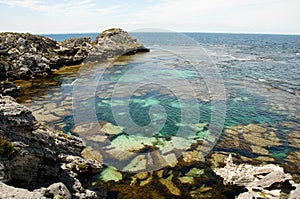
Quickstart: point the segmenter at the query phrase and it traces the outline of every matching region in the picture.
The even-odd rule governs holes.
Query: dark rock
[[[20,95],[20,87],[17,87],[14,83],[10,82],[1,82],[0,85],[0,94],[4,95],[8,95],[14,97],[16,97]]]

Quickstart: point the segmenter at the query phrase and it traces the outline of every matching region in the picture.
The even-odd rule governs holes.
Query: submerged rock
[[[97,198],[96,194],[84,189],[81,183],[78,179],[88,179],[93,175],[101,171],[101,163],[94,161],[85,159],[81,157],[81,153],[85,146],[83,142],[80,138],[62,133],[55,132],[37,122],[29,109],[19,104],[12,98],[8,96],[0,96],[0,129],[1,147],[0,166],[0,181],[13,186],[20,188],[34,189],[42,187],[46,187],[53,183],[61,182],[66,186],[68,191],[74,196],[79,193],[80,198],[86,198],[93,195]],[[8,198],[4,195],[0,196],[2,198]],[[1,189],[0,193],[6,194]],[[7,186],[3,185],[4,189]]]
[[[253,154],[266,156],[270,156],[269,148],[276,146],[280,146],[284,143],[277,137],[276,133],[276,129],[259,125],[254,124],[250,124],[245,126],[239,125],[225,128],[223,133],[222,138],[216,146],[217,149],[224,150],[231,152],[241,151],[244,154],[249,154],[253,155]]]
[[[283,172],[285,171],[281,167],[271,164],[263,166],[255,166],[243,164],[239,165],[236,165],[233,163],[231,153],[228,158],[225,159],[226,166],[224,168],[220,168],[214,169],[215,173],[220,176],[224,179],[223,183],[226,185],[228,184],[232,184],[245,187],[249,191],[241,194],[237,197],[240,199],[265,198],[273,198],[275,199],[283,197],[281,195],[286,193],[289,187],[289,194],[291,194],[289,198],[300,198],[299,192],[299,185],[293,182],[291,175]],[[289,183],[289,186],[285,185]]]
[[[158,180],[160,181],[159,182],[164,185],[171,194],[176,196],[180,196],[181,194],[180,188],[179,190],[178,188],[172,181],[167,179],[162,178]]]

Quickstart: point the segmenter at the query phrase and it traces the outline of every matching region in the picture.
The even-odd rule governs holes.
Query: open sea
[[[105,147],[90,137],[99,135],[92,124],[99,122],[113,124],[107,131],[119,131],[114,128],[119,125],[120,133],[113,132],[108,136],[110,144],[116,143],[115,148],[128,149],[133,142],[128,142],[126,147],[120,139],[124,136],[150,140],[153,145],[146,150],[134,148],[142,159],[147,157],[147,152],[156,149],[167,150],[166,145],[172,141],[176,149],[191,151],[199,150],[206,158],[202,163],[192,162],[173,167],[162,165],[151,167],[137,165],[130,167],[131,162],[111,158],[110,154],[104,156],[105,169],[109,170],[113,167],[122,172],[123,178],[114,182],[105,180],[104,174],[94,177],[93,186],[107,189],[109,198],[141,198],[137,192],[148,194],[150,198],[196,198],[207,197],[232,198],[237,191],[235,187],[224,188],[221,180],[212,174],[212,167],[222,165],[215,157],[225,157],[230,153],[234,154],[235,160],[240,163],[259,164],[273,163],[281,165],[299,181],[300,175],[300,35],[228,34],[201,33],[132,33],[131,35],[151,50],[150,52],[127,56],[123,56],[105,63],[87,63],[77,66],[65,67],[56,71],[48,79],[17,82],[24,88],[22,97],[19,101],[33,110],[36,117],[51,127],[64,132],[81,136],[87,144],[97,150]],[[160,169],[164,171],[163,177],[172,181],[181,190],[181,195],[168,194],[162,187],[157,173]],[[93,41],[99,33],[88,33],[84,34],[59,34],[43,35],[58,41],[75,37],[90,37]],[[195,183],[185,183],[182,179],[192,168],[203,169],[203,173],[193,176]],[[149,171],[148,177],[133,182],[134,174],[140,171]],[[143,186],[140,184],[151,175],[152,183]],[[209,144],[202,150],[195,147],[199,142]],[[184,139],[188,143],[175,144],[175,137]],[[176,158],[180,160],[181,156],[176,152]],[[150,145],[145,141],[144,145]]]

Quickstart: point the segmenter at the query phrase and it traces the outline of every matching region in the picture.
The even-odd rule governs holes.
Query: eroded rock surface
[[[87,59],[87,61],[99,61],[103,60],[117,56],[119,56],[127,54],[133,54],[139,52],[149,52],[149,49],[146,48],[134,38],[130,36],[127,32],[121,29],[117,28],[112,28],[101,33],[96,39],[93,43],[93,48],[89,55]]]
[[[85,180],[101,171],[101,163],[98,161],[88,160],[81,157],[81,152],[86,146],[80,138],[53,131],[37,122],[29,109],[19,104],[12,98],[8,96],[0,96],[0,175],[0,181],[8,185],[31,190],[44,189],[40,187],[48,187],[53,188],[52,183],[62,183],[61,189],[66,195],[59,194],[59,190],[54,192],[61,196],[69,198],[67,191],[71,194],[72,198],[99,198],[95,192],[85,189],[82,185],[80,180]],[[0,198],[13,198],[9,191],[13,189],[13,187],[9,187],[1,183]],[[17,193],[29,193],[28,197],[39,198],[38,192],[29,192],[20,189]],[[42,196],[50,192],[41,192]],[[51,198],[56,194],[50,194]]]
[[[281,167],[271,164],[263,166],[254,166],[245,164],[237,165],[233,163],[231,153],[228,158],[225,159],[226,165],[224,168],[218,168],[213,171],[224,179],[224,185],[232,184],[244,187],[249,191],[238,195],[239,199],[265,198],[275,199],[284,197],[293,198],[300,198],[299,188],[299,184],[297,184],[292,180],[292,176],[283,172],[285,171]]]
[[[59,68],[65,65],[72,65],[81,64],[86,59],[89,61],[100,61],[117,56],[128,54],[133,54],[137,52],[148,52],[149,50],[139,43],[125,31],[121,29],[109,29],[100,34],[94,42],[91,42],[91,39],[87,37],[81,38],[74,38],[59,42],[43,36],[35,35],[28,33],[14,33],[8,32],[4,33],[0,33],[0,81],[22,79],[29,79],[35,77],[46,76],[51,73],[53,69]]]

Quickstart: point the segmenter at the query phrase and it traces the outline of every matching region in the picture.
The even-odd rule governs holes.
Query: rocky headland
[[[47,76],[60,67],[90,62],[101,61],[113,58],[117,56],[150,51],[120,28],[103,31],[93,42],[90,38],[76,38],[58,42],[42,36],[19,33],[0,33],[0,82],[0,113],[0,198],[103,198],[141,198],[146,196],[150,198],[228,198],[238,197],[243,198],[286,197],[297,198],[299,194],[299,186],[291,178],[297,179],[298,174],[292,176],[283,172],[283,168],[274,165],[275,159],[269,150],[273,146],[279,147],[283,145],[282,141],[278,136],[278,130],[267,126],[251,124],[226,127],[223,131],[223,137],[217,144],[212,152],[205,157],[200,152],[206,148],[203,144],[203,137],[212,138],[207,123],[200,123],[189,127],[197,131],[197,135],[187,138],[174,136],[167,140],[161,138],[145,137],[137,135],[128,135],[123,132],[123,128],[104,121],[93,123],[79,123],[70,130],[74,135],[79,134],[81,138],[51,129],[38,121],[30,110],[16,101],[13,97],[20,95],[20,88],[9,81],[21,79],[25,80]],[[72,100],[70,96],[59,103],[40,104],[38,109],[48,121],[54,121],[54,112],[58,115],[65,115],[67,110],[71,112]],[[299,148],[299,132],[295,130],[287,139],[295,148]],[[287,160],[291,162],[299,162],[299,150],[288,154]],[[102,166],[108,160],[116,162],[123,172],[112,166]],[[281,124],[287,126],[293,126],[299,124]],[[96,126],[101,126],[101,133],[97,130]],[[232,159],[237,162],[242,165],[233,164]],[[158,169],[157,165],[166,165]],[[101,149],[94,148],[101,145]],[[299,130],[299,125],[294,128]],[[87,148],[85,142],[89,144]],[[293,171],[293,167],[288,172]]]
[[[64,66],[81,64],[85,61],[101,61],[126,54],[133,54],[139,52],[148,52],[149,50],[139,43],[126,32],[120,29],[110,29],[99,35],[96,40],[92,42],[90,38],[76,38],[70,39],[60,42],[41,36],[28,33],[0,33],[0,82],[0,117],[0,198],[22,198],[26,199],[47,198],[101,198],[105,197],[105,192],[101,190],[89,189],[89,179],[102,170],[102,162],[101,157],[96,160],[82,158],[88,153],[84,142],[78,137],[55,131],[42,124],[32,115],[32,111],[20,104],[13,98],[18,96],[20,88],[10,81],[21,79],[25,80],[47,76],[54,70]],[[93,58],[87,60],[88,56]]]
[[[85,61],[102,61],[106,59],[127,54],[133,54],[139,52],[148,52],[149,50],[139,43],[136,39],[131,37],[127,32],[121,29],[114,28],[105,31],[98,36],[94,42],[89,37],[83,38],[74,38],[59,42],[43,36],[35,35],[28,33],[0,33],[0,81],[22,79],[27,79],[49,75],[53,69],[59,68],[63,66],[80,64]]]

